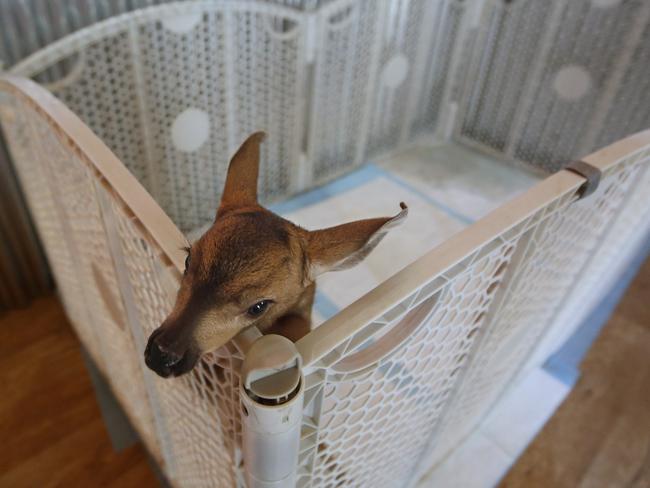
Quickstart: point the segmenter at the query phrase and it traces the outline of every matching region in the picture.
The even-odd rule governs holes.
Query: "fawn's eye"
[[[272,300],[263,300],[248,308],[247,313],[250,317],[258,317],[262,315],[268,307]]]

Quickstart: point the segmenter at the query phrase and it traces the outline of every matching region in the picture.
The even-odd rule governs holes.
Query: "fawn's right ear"
[[[402,202],[400,202],[401,211],[396,216],[361,220],[352,222],[329,228],[309,232],[307,239],[307,253],[309,264],[308,276],[312,279],[325,272],[342,270],[354,266],[365,258],[391,229],[402,223],[408,214],[408,207]]]
[[[222,215],[235,208],[257,204],[257,186],[259,169],[260,151],[260,145],[266,135],[264,132],[256,132],[248,137],[238,150],[230,161],[223,193],[221,198],[221,202],[217,214],[217,218]]]

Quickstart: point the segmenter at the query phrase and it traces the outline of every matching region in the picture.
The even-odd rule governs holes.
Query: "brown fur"
[[[255,326],[265,333],[277,333],[296,341],[310,330],[316,276],[327,271],[347,268],[362,260],[377,244],[392,225],[405,216],[406,208],[395,218],[387,217],[357,221],[326,229],[309,232],[257,205],[257,181],[262,133],[256,133],[244,142],[231,161],[221,202],[214,224],[189,249],[189,263],[183,277],[174,308],[167,319],[151,336],[145,354],[147,365],[163,376],[182,374],[190,370],[202,354],[217,349],[246,327]],[[250,316],[249,308],[262,300],[271,303],[261,316]]]

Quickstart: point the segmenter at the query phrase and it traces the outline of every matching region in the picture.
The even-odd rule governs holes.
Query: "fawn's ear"
[[[352,222],[329,228],[308,232],[307,253],[309,261],[309,275],[312,279],[325,272],[342,270],[354,266],[365,258],[377,245],[389,230],[400,224],[407,216],[409,208],[401,201],[400,206],[402,210],[396,216],[361,220]]]
[[[248,137],[244,143],[239,148],[231,160],[229,166],[220,205],[217,214],[218,217],[233,208],[257,204],[257,183],[259,170],[260,146],[266,135],[264,132],[256,132]]]

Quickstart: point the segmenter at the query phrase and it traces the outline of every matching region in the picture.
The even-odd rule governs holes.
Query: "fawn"
[[[167,318],[150,336],[145,351],[145,360],[148,367],[163,377],[176,376],[189,372],[203,354],[217,349],[246,327],[256,326],[264,333],[276,333],[295,341],[310,331],[316,277],[325,272],[346,269],[360,262],[372,251],[388,231],[406,219],[408,208],[400,202],[401,211],[395,216],[360,220],[321,230],[308,231],[282,218],[259,205],[257,199],[260,146],[265,136],[261,131],[250,136],[237,151],[229,165],[224,190],[214,223],[187,251],[184,273],[173,309]]]

